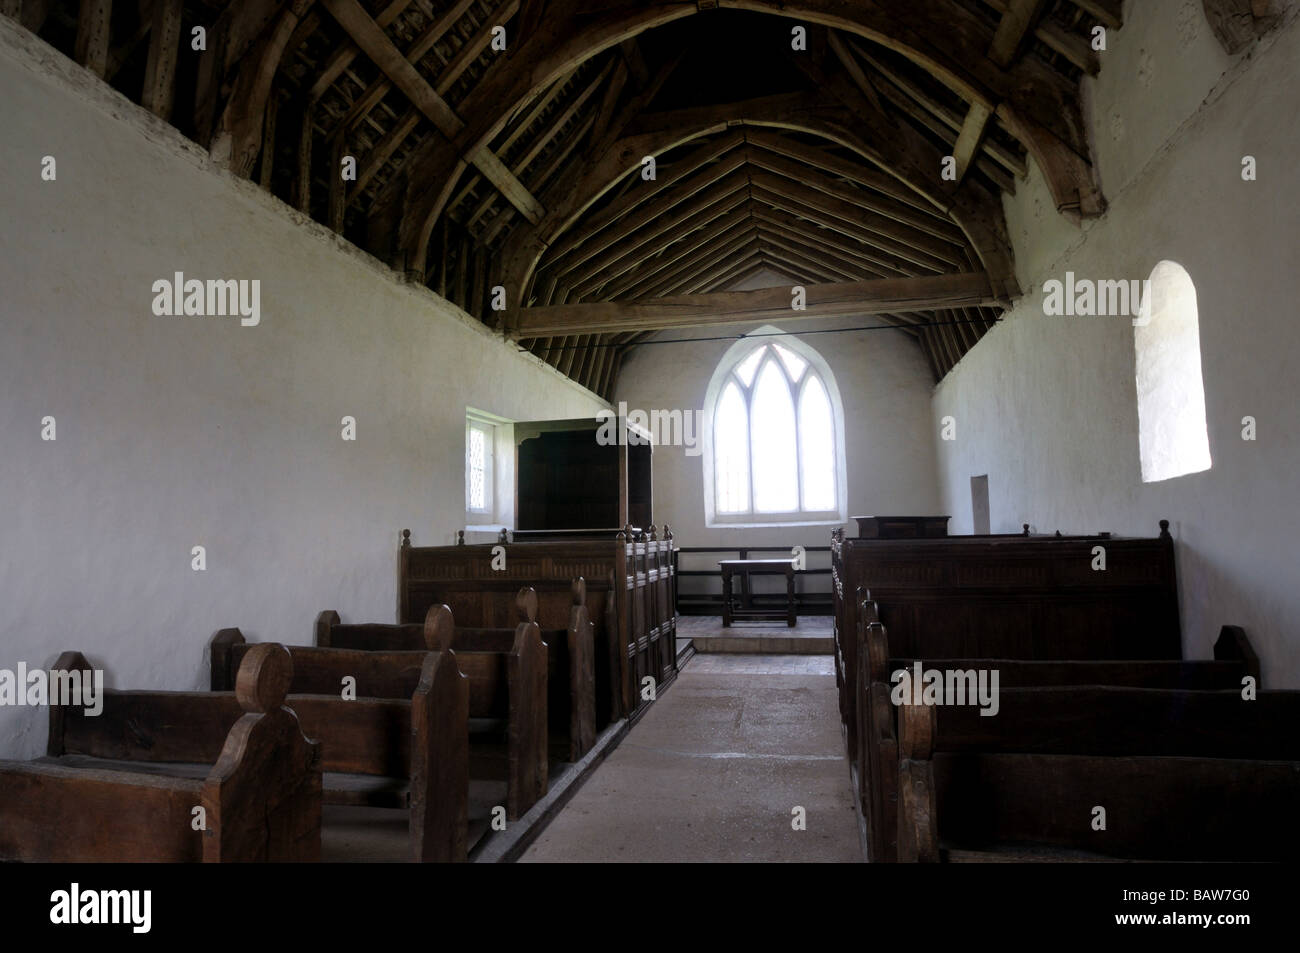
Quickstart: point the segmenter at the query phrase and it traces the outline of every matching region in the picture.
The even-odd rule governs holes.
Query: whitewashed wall
[[[205,153],[0,16],[0,419],[0,668],[48,666],[62,649],[81,649],[118,687],[191,689],[207,684],[206,642],[219,627],[238,625],[250,639],[310,643],[316,611],[332,606],[351,619],[388,621],[395,614],[397,532],[407,526],[421,543],[449,542],[464,519],[464,413],[467,405],[515,419],[592,416],[603,402],[506,344],[429,291],[400,283],[387,269],[252,185],[211,168]],[[261,324],[245,329],[236,318],[154,316],[150,284],[177,271],[191,277],[261,279]],[[0,756],[30,756],[45,746],[44,711],[0,707]],[[41,181],[41,159],[50,154],[57,160],[57,180]],[[343,415],[357,418],[357,442],[340,439]],[[207,571],[191,571],[191,548],[206,546]],[[57,441],[41,441],[41,419],[56,417]]]
[[[1300,442],[1296,409],[1300,404],[1300,179],[1300,29],[1294,19],[1247,58],[1228,58],[1213,38],[1198,1],[1146,0],[1125,4],[1126,26],[1112,37],[1100,77],[1087,88],[1100,171],[1110,210],[1080,230],[1060,219],[1036,170],[1007,206],[1021,284],[1028,292],[1006,321],[987,336],[937,388],[932,406],[943,502],[957,532],[971,531],[970,477],[988,473],[993,531],[1016,531],[1025,520],[1040,530],[1154,535],[1159,518],[1171,519],[1180,571],[1185,654],[1206,658],[1221,624],[1242,624],[1262,656],[1265,685],[1300,688],[1300,504]],[[1159,483],[1141,483],[1132,330],[1129,318],[1045,317],[1042,308],[1044,282],[1072,270],[1081,278],[1145,278],[1162,258],[1183,264],[1196,284],[1212,470]],[[949,414],[957,419],[956,441],[939,440],[939,421]],[[1241,180],[1244,155],[1258,158],[1258,182]],[[1258,441],[1241,440],[1243,416],[1258,418]]]
[[[898,330],[879,330],[831,334],[806,334],[800,339],[824,357],[836,381],[844,407],[848,515],[883,513],[931,513],[939,505],[935,451],[929,433],[932,372],[918,344]],[[660,334],[660,338],[676,340],[721,337],[725,340],[649,345],[633,350],[620,371],[616,400],[626,402],[629,410],[703,410],[708,383],[723,356],[739,334],[753,330],[757,325],[697,329]],[[751,527],[706,527],[702,455],[689,456],[681,446],[655,448],[653,477],[655,523],[670,522],[679,546],[827,546],[832,526]],[[882,324],[875,318],[859,320],[775,322],[783,331]],[[757,284],[772,284],[771,276]],[[754,281],[736,287],[750,288]]]

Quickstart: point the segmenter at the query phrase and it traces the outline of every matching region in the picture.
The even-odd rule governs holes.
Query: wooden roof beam
[[[595,115],[590,115],[581,122],[574,133],[567,137],[565,144],[555,152],[541,168],[528,176],[530,186],[536,191],[544,187],[559,170],[565,165],[573,151],[591,132],[596,120]],[[485,245],[493,243],[501,230],[514,219],[516,212],[513,206],[507,204],[483,231],[482,241]]]
[[[543,132],[530,145],[528,149],[512,166],[512,171],[517,177],[522,176],[530,165],[546,148],[608,78],[613,64],[607,64],[594,78],[554,119]],[[495,195],[488,195],[479,205],[465,223],[470,228],[488,209],[493,203]]]
[[[722,276],[734,270],[743,259],[739,259],[734,262],[730,261],[719,262],[699,275],[683,288],[682,292],[686,294],[698,294]],[[755,247],[761,251],[763,247],[760,239]],[[747,258],[753,258],[752,253]]]
[[[636,287],[641,282],[648,280],[700,250],[704,246],[719,239],[739,222],[752,224],[751,213],[743,205],[748,199],[740,193],[737,208],[704,227],[686,231],[655,250],[655,254],[642,260],[636,267],[603,287],[602,294],[608,299],[618,298]]]
[[[805,184],[833,197],[886,217],[895,222],[963,248],[967,242],[961,230],[949,221],[920,213],[894,202],[880,199],[873,193],[828,177],[822,171],[777,155],[762,148],[747,147],[746,152],[752,165]]]
[[[970,106],[954,145],[952,154],[954,160],[956,180],[961,182],[972,165],[982,142],[987,123],[992,114],[983,105],[976,103]]]
[[[439,130],[452,143],[464,129],[465,124],[392,42],[384,31],[366,12],[357,0],[322,0],[328,10],[365,53]],[[539,221],[546,210],[509,171],[495,154],[485,147],[477,147],[466,157],[530,221]]]
[[[811,205],[860,228],[880,235],[891,253],[924,266],[944,270],[948,267],[962,265],[960,247],[925,235],[837,196],[831,195],[795,180],[761,171],[751,173],[751,183],[770,192],[787,195],[807,205]]]
[[[1033,30],[1047,9],[1049,0],[1008,0],[987,54],[999,67],[1006,69],[1020,57]]]
[[[309,87],[306,99],[311,103],[318,101],[361,52],[360,48],[349,40],[341,44],[328,59],[325,65]],[[410,6],[412,0],[393,0],[375,16],[376,23],[382,27],[388,26]],[[460,0],[456,7],[443,18],[449,27],[468,7],[474,0]],[[310,32],[314,32],[319,25],[320,15],[318,11],[313,11],[302,23],[304,29],[312,24]]]
[[[1122,25],[1122,0],[1070,0],[1074,5],[1093,16],[1103,25],[1110,29],[1119,29]]]
[[[770,266],[760,258],[756,260],[743,262],[713,281],[703,289],[705,293],[728,289],[732,285],[737,284],[759,273]]]
[[[781,230],[785,234],[796,236],[810,246],[832,250],[845,259],[856,262],[869,275],[880,277],[899,277],[921,273],[916,270],[905,272],[892,268],[870,257],[871,248],[864,250],[862,246],[848,241],[839,233],[827,228],[823,228],[778,209],[765,207],[756,203],[753,212],[755,219]]]
[[[695,255],[679,258],[670,263],[666,269],[658,269],[651,273],[637,275],[634,282],[626,290],[619,293],[618,299],[640,299],[672,293],[702,271],[737,249],[750,247],[755,240],[755,230],[752,222],[743,219],[738,222],[733,221],[726,230],[711,241]],[[611,294],[603,300],[615,300]]]
[[[685,184],[664,204],[649,207],[627,218],[616,227],[607,230],[580,247],[577,253],[554,266],[557,273],[575,283],[588,280],[618,256],[678,226],[683,220],[747,187],[749,180],[743,169],[743,156],[738,156],[734,165],[729,162],[724,167],[725,175],[707,177],[715,180],[706,188],[697,188],[697,178]]]
[[[875,278],[896,277],[881,274],[872,270],[860,262],[839,256],[827,248],[810,242],[801,236],[787,233],[767,220],[756,220],[758,234],[774,248],[783,249],[789,253],[799,255],[811,262],[821,263],[835,270],[842,280],[861,280]]]
[[[849,41],[848,45],[854,54],[870,65],[886,80],[888,85],[880,86],[881,93],[901,108],[907,109],[899,100],[896,94],[900,92],[917,105],[955,132],[959,132],[964,122],[963,114],[937,101],[927,93],[888,67],[878,58],[853,41]],[[986,146],[987,153],[1008,171],[1021,178],[1027,176],[1027,168],[1024,158],[991,141]],[[932,128],[936,135],[944,136]],[[897,92],[891,95],[891,88]]]
[[[810,165],[823,171],[857,183],[942,222],[951,223],[945,213],[891,176],[862,161],[839,157],[822,148],[807,144],[777,130],[755,126],[745,126],[744,133],[745,141],[774,153]]]
[[[718,244],[707,253],[676,268],[660,280],[638,288],[635,300],[646,300],[677,293],[682,289],[692,285],[700,276],[716,266],[720,262],[750,253],[757,247],[758,240],[753,226],[749,225],[736,230],[726,242]]]
[[[513,338],[570,333],[591,333],[753,323],[769,320],[789,321],[997,304],[985,273],[975,272],[912,278],[897,278],[806,286],[806,310],[792,311],[789,288],[695,295],[621,302],[586,303],[511,310],[507,315],[506,328]]]
[[[825,211],[816,204],[809,204],[792,198],[788,195],[771,192],[757,186],[753,191],[753,197],[758,202],[791,215],[806,219],[856,242],[861,246],[859,255],[884,267],[890,268],[902,275],[914,276],[947,270],[944,263],[933,262],[922,266],[894,254],[891,246],[877,235],[860,228],[853,222]]]
[[[644,263],[657,263],[668,248],[676,249],[684,240],[688,247],[699,247],[702,242],[701,233],[717,238],[728,234],[736,226],[753,229],[752,218],[743,207],[748,198],[743,191],[738,191],[721,202],[703,210],[652,242],[640,243],[602,269],[591,280],[575,285],[576,295],[585,300],[594,298],[607,299],[614,296],[608,289],[611,282],[626,277]]]
[[[1064,57],[1077,67],[1091,75],[1096,75],[1100,69],[1100,61],[1089,40],[1079,34],[1071,32],[1063,28],[1051,19],[1044,18],[1039,20],[1033,31],[1035,38],[1046,46]],[[985,4],[1000,14],[1006,14],[1011,6],[1010,0],[982,0]]]
[[[584,219],[565,234],[563,239],[548,249],[548,256],[552,262],[558,262],[606,228],[616,223],[623,225],[635,209],[667,191],[680,188],[683,182],[702,169],[709,169],[698,178],[690,181],[703,188],[742,166],[745,158],[738,154],[731,163],[714,164],[744,143],[744,134],[738,130],[733,130],[718,138],[706,141],[652,182],[635,182],[635,171],[633,175],[634,184],[625,195]],[[681,200],[690,196],[686,193]]]

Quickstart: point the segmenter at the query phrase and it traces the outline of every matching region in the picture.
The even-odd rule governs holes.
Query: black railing
[[[793,557],[792,547],[676,547],[673,553],[674,572],[677,579],[676,592],[676,610],[679,615],[722,615],[721,573],[716,566],[710,569],[680,569],[679,558],[681,554],[715,553],[721,558],[773,558],[773,554]],[[831,568],[827,566],[796,570],[796,611],[801,615],[830,615],[832,611],[830,583]],[[751,592],[748,574],[736,575],[734,598],[738,598],[744,606],[757,609],[772,607],[784,609],[786,596],[784,589],[770,593]],[[693,577],[706,577],[718,580],[718,592],[683,592],[682,581]],[[826,590],[809,589],[803,581],[825,576]],[[830,553],[830,546],[804,546],[804,554]]]

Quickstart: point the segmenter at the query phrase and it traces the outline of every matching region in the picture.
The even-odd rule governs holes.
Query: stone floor
[[[854,862],[861,860],[848,768],[844,760],[831,659],[812,656],[713,656],[692,658],[680,676],[569,802],[521,859],[526,862]],[[806,830],[793,830],[794,808],[804,808]]]

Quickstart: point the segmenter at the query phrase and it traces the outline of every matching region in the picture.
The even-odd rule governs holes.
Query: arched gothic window
[[[1186,270],[1173,261],[1161,261],[1153,270],[1135,329],[1136,385],[1138,402],[1141,470],[1143,482],[1155,482],[1210,469],[1211,465],[1202,370],[1196,288]]]
[[[801,523],[844,522],[845,478],[842,404],[831,372],[818,353],[797,339],[765,326],[731,347],[713,375],[706,397],[704,470],[707,525],[755,525]]]

